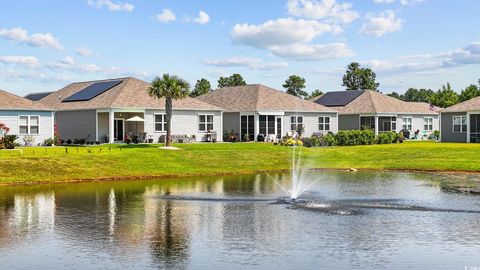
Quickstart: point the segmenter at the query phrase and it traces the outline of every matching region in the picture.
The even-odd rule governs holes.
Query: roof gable
[[[356,90],[345,90],[347,91],[333,92],[334,101],[330,102],[333,104],[339,104],[343,102],[336,102],[336,100],[345,101],[346,105],[332,105],[343,114],[379,113],[403,113],[426,114],[434,114],[438,113],[438,108],[430,105],[431,104],[420,102],[406,102],[393,97],[388,96],[378,92],[369,90],[364,90],[360,91]],[[348,92],[357,92],[356,95]],[[343,98],[339,98],[339,96],[343,95],[345,96]],[[322,99],[326,94],[319,98]],[[352,99],[355,95],[356,97]]]
[[[34,102],[30,100],[2,90],[0,90],[0,110],[45,110],[49,111],[50,109],[45,105],[40,103]]]
[[[452,106],[441,110],[441,112],[457,112],[476,111],[480,111],[480,97],[477,97]]]
[[[135,78],[130,77],[126,78],[73,83],[57,91],[39,101],[50,106],[58,110],[77,110],[94,109],[117,108],[132,108],[151,109],[156,108],[163,109],[165,106],[165,98],[157,99],[150,96],[147,91],[150,86],[147,82]],[[117,80],[122,80],[122,82],[116,85],[94,97],[89,100],[63,102],[64,99],[73,95],[81,91],[87,87],[95,83],[102,82],[116,81]],[[221,110],[221,108],[212,105],[189,97],[182,99],[173,101],[173,109],[192,110]]]
[[[257,84],[242,86],[224,87],[198,97],[196,98],[198,99],[223,108],[229,112],[263,111],[308,111],[331,112],[336,112],[336,110],[312,102],[263,85]]]

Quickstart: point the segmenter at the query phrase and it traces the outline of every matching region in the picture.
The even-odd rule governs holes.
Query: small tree
[[[463,90],[461,92],[460,97],[459,95],[460,102],[466,101],[473,98],[480,96],[480,88],[477,86],[473,84],[471,84]]]
[[[285,82],[282,86],[286,89],[286,93],[290,94],[291,95],[304,98],[308,96],[307,92],[303,90],[305,87],[305,83],[307,81],[303,78],[297,75],[291,75]]]
[[[209,92],[212,91],[210,82],[206,79],[203,78],[199,80],[198,79],[193,90],[189,95],[191,97],[195,97],[200,96]]]
[[[378,91],[379,83],[376,82],[376,74],[369,68],[362,68],[359,63],[355,62],[351,62],[347,67],[346,73],[343,77],[343,81],[342,86],[345,86],[349,90],[369,90]]]
[[[151,85],[148,89],[149,95],[157,99],[161,98],[165,98],[165,115],[166,119],[167,131],[165,142],[165,146],[171,146],[171,122],[173,107],[172,101],[185,98],[188,96],[190,87],[188,82],[174,75],[164,74],[161,78],[157,77],[152,81]]]
[[[318,89],[317,89],[313,91],[312,91],[308,97],[306,98],[309,99],[310,99],[318,97],[324,94],[324,92]]]
[[[450,83],[447,83],[447,86],[443,85],[441,90],[440,88],[437,92],[436,92],[432,102],[433,105],[443,108],[449,107],[458,103],[459,101],[459,97],[457,93],[452,89]]]
[[[229,77],[220,77],[218,81],[218,88],[233,86],[239,86],[246,85],[246,83],[242,76],[241,75],[236,73]]]

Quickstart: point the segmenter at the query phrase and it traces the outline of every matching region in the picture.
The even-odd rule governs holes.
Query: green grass
[[[164,177],[197,175],[236,174],[289,169],[292,148],[262,143],[244,143],[228,144],[218,143],[216,144],[179,144],[181,151],[160,150],[157,145],[112,145],[81,147],[42,147],[22,148],[23,154],[18,151],[0,151],[0,184],[19,183],[56,182],[76,180],[126,179],[131,178]],[[308,167],[314,168],[337,169],[355,168],[362,169],[436,170],[441,171],[469,171],[480,172],[480,144],[461,144],[426,142],[410,142],[401,144],[320,148],[301,148],[302,159]]]

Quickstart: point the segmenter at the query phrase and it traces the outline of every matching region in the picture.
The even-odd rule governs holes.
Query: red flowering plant
[[[19,138],[18,137],[17,135],[8,135],[8,133],[10,130],[4,123],[0,123],[0,149],[14,149],[15,145],[15,140]]]

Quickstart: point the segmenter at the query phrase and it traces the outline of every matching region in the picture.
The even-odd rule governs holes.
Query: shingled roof
[[[362,93],[355,98],[351,100],[344,106],[332,106],[332,108],[338,109],[340,114],[349,114],[372,113],[400,113],[423,114],[438,114],[439,108],[423,102],[407,102],[370,90],[362,90]],[[350,91],[340,91],[336,92],[330,92],[340,96],[344,94],[349,94]],[[316,103],[322,104],[322,97],[314,101]]]
[[[253,84],[251,85],[228,87],[221,88],[198,97],[197,99],[223,108],[227,112],[243,112],[266,111],[302,111],[306,112],[310,111],[315,112],[338,112],[334,109],[330,108],[293,96],[281,91],[259,84]]]
[[[48,111],[52,110],[50,109],[46,105],[34,102],[30,100],[13,94],[2,90],[0,90],[0,110],[35,110]]]
[[[156,99],[148,95],[147,90],[151,84],[144,81],[131,77],[114,79],[73,83],[41,99],[39,102],[48,106],[52,107],[56,110],[76,110],[95,109],[118,108],[130,108],[161,109],[165,108],[165,99]],[[102,82],[113,81],[114,80],[122,80],[122,82],[90,100],[85,101],[61,102],[65,99],[95,83]],[[173,110],[221,110],[221,108],[201,101],[193,98],[188,97],[183,99],[173,101]]]
[[[480,111],[480,97],[477,97],[452,106],[441,110],[442,114],[444,112],[459,112],[476,111]]]

